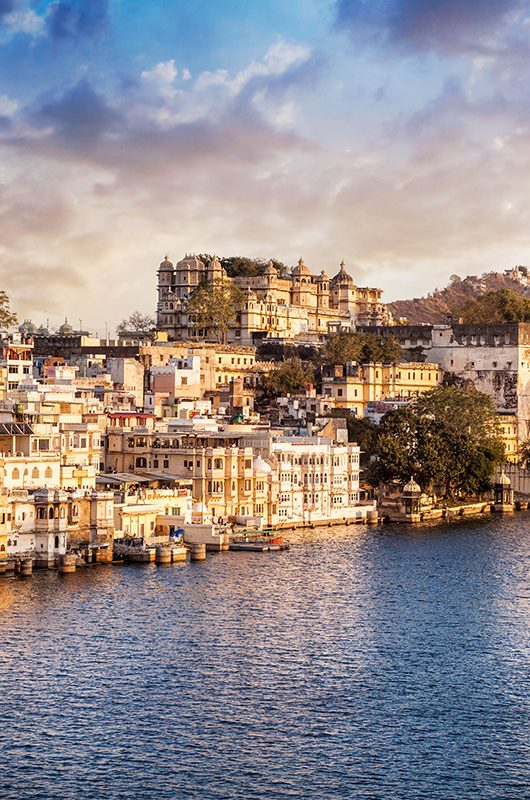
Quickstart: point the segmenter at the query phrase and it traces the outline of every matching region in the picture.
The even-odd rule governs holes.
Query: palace
[[[204,281],[233,281],[244,293],[245,298],[234,327],[228,331],[228,344],[253,345],[265,338],[295,339],[301,338],[317,339],[341,329],[353,330],[359,325],[377,326],[390,321],[381,300],[382,289],[357,287],[342,262],[336,275],[331,280],[324,270],[317,276],[300,260],[287,277],[280,277],[271,261],[260,276],[242,276],[230,278],[215,256],[207,265],[195,255],[187,256],[175,265],[166,255],[158,271],[157,329],[166,332],[170,340],[208,339],[209,332],[197,328],[187,314],[187,302],[194,289]]]

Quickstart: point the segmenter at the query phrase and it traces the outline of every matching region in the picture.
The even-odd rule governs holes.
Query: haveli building
[[[389,320],[381,300],[382,290],[377,288],[357,287],[342,261],[339,271],[331,279],[325,271],[316,276],[301,258],[288,277],[280,277],[271,261],[262,275],[229,277],[216,257],[206,264],[196,256],[188,255],[174,265],[167,255],[161,263],[158,272],[157,329],[166,332],[171,340],[205,339],[210,334],[195,325],[187,310],[187,301],[198,285],[204,282],[231,281],[244,292],[244,302],[235,326],[228,332],[228,342],[251,346],[265,338],[321,337],[341,329],[351,330],[360,325],[381,325]]]

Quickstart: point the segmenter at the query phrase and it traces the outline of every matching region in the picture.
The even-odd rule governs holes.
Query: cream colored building
[[[368,403],[383,400],[410,400],[437,387],[442,381],[443,373],[438,364],[434,363],[412,362],[389,364],[374,363],[368,364],[358,364],[350,362],[342,365],[323,366],[322,389],[323,398],[334,398],[335,407],[349,409],[359,417],[365,416]]]
[[[134,473],[146,476],[160,474],[191,479],[193,486],[193,498],[206,504],[208,511],[213,517],[232,518],[243,521],[262,516],[266,525],[273,524],[273,518],[277,511],[276,496],[276,484],[272,471],[265,468],[263,473],[256,469],[255,453],[252,447],[241,445],[241,437],[216,431],[198,433],[163,430],[155,431],[128,431],[113,429],[108,432],[106,456],[107,471]],[[257,467],[263,466],[259,461]]]
[[[353,521],[365,518],[368,510],[376,509],[374,505],[360,505],[359,474],[360,447],[354,443],[339,444],[326,437],[297,437],[278,437],[272,441],[270,452],[278,477],[278,523],[283,525],[335,521]]]
[[[331,280],[325,271],[316,276],[301,258],[288,277],[280,277],[271,261],[261,276],[229,278],[217,258],[206,264],[196,256],[187,256],[175,265],[166,257],[158,269],[157,328],[173,340],[206,339],[213,337],[215,332],[201,330],[187,311],[187,301],[194,289],[204,281],[232,280],[244,293],[244,302],[236,323],[228,332],[228,342],[251,346],[263,338],[295,338],[300,336],[317,338],[343,328],[354,329],[356,325],[381,325],[388,317],[381,300],[382,290],[377,288],[357,287],[342,262],[336,275]]]

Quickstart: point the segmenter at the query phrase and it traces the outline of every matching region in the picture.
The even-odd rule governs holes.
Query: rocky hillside
[[[520,294],[530,295],[530,270],[525,267],[516,267],[503,273],[486,273],[481,276],[471,276],[461,279],[457,276],[453,276],[449,285],[445,288],[431,293],[425,297],[397,301],[387,304],[396,322],[405,317],[409,324],[432,323],[443,322],[449,314],[457,318],[462,307],[487,292],[509,289]]]

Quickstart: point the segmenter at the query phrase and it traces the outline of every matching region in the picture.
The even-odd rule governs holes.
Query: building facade
[[[251,345],[265,338],[321,337],[340,329],[354,329],[358,325],[379,325],[386,321],[387,314],[381,301],[382,289],[358,287],[346,270],[344,262],[331,280],[325,271],[316,276],[301,259],[287,277],[280,277],[271,261],[260,276],[240,276],[230,279],[216,257],[206,264],[196,256],[187,256],[175,265],[166,255],[158,270],[157,328],[174,341],[208,337],[211,332],[197,328],[187,311],[187,302],[194,289],[203,282],[232,280],[244,293],[244,301],[235,325],[228,331],[228,343]]]

